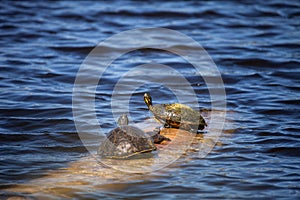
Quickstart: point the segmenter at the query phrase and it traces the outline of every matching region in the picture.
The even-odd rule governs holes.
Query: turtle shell
[[[168,126],[176,128],[181,128],[187,130],[200,130],[204,129],[207,125],[204,119],[200,114],[200,113],[185,105],[177,103],[173,103],[175,104],[160,104],[154,105],[149,107],[150,111],[154,114],[155,118],[167,126]]]
[[[153,140],[149,135],[138,128],[133,126],[125,125],[120,126],[114,129],[108,134],[107,138],[100,146],[97,153],[103,157],[110,158],[120,158],[118,159],[126,158],[142,153],[151,151],[156,150]]]

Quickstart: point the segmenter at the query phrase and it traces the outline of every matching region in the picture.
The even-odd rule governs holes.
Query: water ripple
[[[197,1],[175,2],[139,2],[138,7],[134,1],[88,2],[79,1],[73,2],[64,1],[52,2],[8,1],[0,4],[0,135],[1,139],[0,148],[1,155],[0,178],[1,197],[48,198],[52,199],[67,198],[81,198],[100,199],[110,198],[201,199],[206,198],[210,199],[277,198],[299,198],[299,167],[300,145],[299,74],[299,30],[300,4],[296,0],[287,2],[272,0],[267,2],[258,1],[254,2],[216,1],[203,2]],[[139,27],[162,27],[175,29],[191,37],[204,46],[220,70],[227,94],[227,119],[222,137],[207,157],[199,159],[196,150],[187,153],[176,162],[164,169],[148,174],[125,174],[104,168],[94,161],[82,143],[76,130],[72,110],[72,93],[77,71],[87,55],[93,50],[101,50],[103,59],[112,57],[121,52],[137,47],[141,49],[126,54],[118,58],[107,68],[98,84],[96,94],[88,93],[81,94],[84,100],[95,99],[96,114],[102,129],[107,132],[116,125],[111,112],[112,91],[120,78],[132,68],[145,63],[158,63],[168,65],[187,78],[196,93],[202,111],[210,111],[211,101],[204,79],[214,78],[207,74],[203,77],[199,77],[196,70],[182,58],[167,52],[143,48],[150,40],[138,45],[132,38],[124,38],[129,44],[119,41],[95,49],[98,43],[117,33]],[[155,97],[155,103],[176,102],[176,98],[170,89],[156,83],[162,80],[171,82],[174,87],[181,88],[176,81],[176,74],[162,72],[158,75],[152,75],[151,70],[137,72],[129,76],[120,95],[130,95],[130,115],[133,122],[142,122],[150,116],[143,101],[143,94],[150,91]],[[168,45],[168,41],[173,41],[167,48],[189,49],[192,56],[200,50],[171,36],[165,37],[156,32],[151,36],[162,45]],[[98,134],[98,126],[86,122],[93,132],[87,132],[87,137]],[[89,83],[99,78],[97,74],[88,74],[85,80]],[[183,93],[185,104],[191,105],[190,93]],[[91,140],[89,145],[96,149],[99,141]],[[89,117],[85,109],[81,107],[80,114]],[[100,67],[102,63],[91,63],[91,67]],[[140,88],[132,88],[135,83],[142,84]],[[135,94],[128,94],[127,90],[134,89]],[[125,106],[121,103],[118,107],[120,112]],[[146,81],[153,80],[152,84]]]

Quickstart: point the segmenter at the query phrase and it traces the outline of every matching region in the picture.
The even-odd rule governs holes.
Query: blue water
[[[158,1],[144,2],[122,1],[98,2],[40,1],[36,2],[10,1],[0,3],[0,124],[0,185],[2,197],[43,198],[46,192],[49,198],[63,198],[94,199],[114,197],[127,198],[169,198],[176,199],[189,198],[193,199],[206,198],[276,198],[298,199],[300,195],[300,136],[300,111],[299,107],[300,93],[300,4],[298,0],[285,2],[272,0],[267,2],[255,1],[241,3],[212,1],[162,2]],[[162,27],[178,31],[192,38],[204,47],[218,67],[225,85],[227,102],[227,115],[230,125],[227,136],[204,158],[200,159],[191,153],[187,157],[187,161],[176,163],[160,171],[141,176],[125,175],[123,179],[110,179],[104,183],[90,182],[81,187],[70,187],[61,191],[62,186],[52,188],[41,193],[29,192],[20,192],[14,188],[34,182],[68,167],[90,155],[80,138],[75,127],[72,109],[72,95],[75,78],[82,63],[91,50],[100,42],[118,33],[135,28]],[[181,72],[192,85],[201,107],[211,109],[210,96],[203,79],[196,76],[191,65],[184,60],[168,53],[152,50],[141,50],[126,54],[116,60],[104,75],[96,92],[96,102],[97,114],[105,131],[115,127],[111,112],[110,104],[113,88],[122,74],[135,66],[151,61],[170,66]],[[145,84],[134,91],[129,104],[132,120],[140,122],[150,116],[142,99],[144,92],[152,91],[157,104],[176,100],[171,90],[158,84]],[[113,56],[123,45],[116,45],[108,46],[107,56]],[[168,43],[172,38],[164,37],[161,44]],[[190,103],[187,97],[185,103]]]

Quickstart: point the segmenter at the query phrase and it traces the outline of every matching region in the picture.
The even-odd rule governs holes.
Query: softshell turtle
[[[182,104],[177,103],[169,104],[160,104],[152,105],[152,99],[150,95],[151,94],[145,93],[144,96],[144,100],[149,109],[154,115],[156,119],[167,127],[180,128],[191,132],[201,130],[203,130],[207,125],[204,119],[200,114],[200,113],[194,110],[190,107]]]
[[[100,146],[98,150],[98,154],[103,157],[110,158],[118,158],[116,159],[128,158],[135,155],[156,150],[154,143],[159,143],[165,140],[171,140],[159,134],[159,130],[155,129],[156,132],[151,133],[146,133],[137,127],[128,125],[129,121],[127,116],[128,115],[124,114],[119,117],[118,122],[119,127],[116,128],[109,132],[107,138]]]

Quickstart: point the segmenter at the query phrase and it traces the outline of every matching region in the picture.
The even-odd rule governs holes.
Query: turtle
[[[163,126],[165,127],[174,128],[178,128],[192,132],[197,132],[198,134],[198,130],[203,130],[207,125],[204,119],[200,114],[201,113],[194,110],[190,107],[186,105],[178,103],[163,104],[159,104],[153,105],[152,103],[152,99],[149,93],[145,93],[144,96],[144,100],[149,109],[153,114],[156,120],[165,125]]]
[[[141,153],[149,152],[153,151],[157,149],[154,143],[160,143],[165,140],[171,140],[164,136],[159,134],[160,129],[156,129],[150,133],[146,133],[137,127],[128,125],[129,121],[127,116],[128,115],[124,114],[119,117],[118,122],[118,127],[110,131],[106,139],[100,146],[97,152],[101,157],[110,158],[121,159],[125,159]]]

